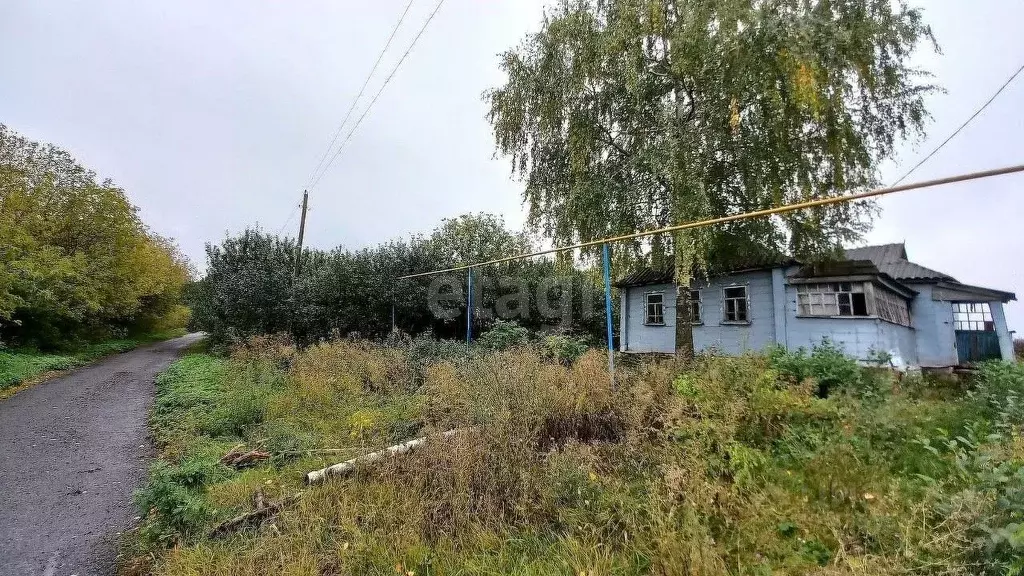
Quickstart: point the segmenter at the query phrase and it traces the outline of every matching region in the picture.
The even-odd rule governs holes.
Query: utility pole
[[[302,204],[300,224],[298,239],[298,244],[295,265],[295,277],[297,278],[301,269],[301,262],[305,227],[307,211],[308,195],[308,191],[304,189]]]

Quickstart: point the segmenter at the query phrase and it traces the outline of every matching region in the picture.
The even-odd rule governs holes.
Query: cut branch
[[[208,536],[212,539],[229,535],[247,527],[258,525],[281,512],[284,508],[296,502],[302,495],[301,491],[277,502],[265,505],[261,492],[254,495],[254,502],[255,510],[238,516],[222,523],[212,530]]]
[[[395,456],[409,452],[422,445],[427,441],[428,437],[424,436],[374,452],[363,455],[329,467],[307,473],[304,480],[307,485],[323,482],[330,476],[345,476],[351,473],[360,465],[376,462],[388,456]],[[464,428],[450,430],[440,434],[441,439],[469,430]]]

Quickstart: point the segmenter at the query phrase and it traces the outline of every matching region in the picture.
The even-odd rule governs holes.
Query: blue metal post
[[[603,246],[603,271],[605,290],[606,318],[606,323],[608,350],[608,364],[612,387],[615,388],[614,371],[614,349],[613,326],[611,286],[609,248],[607,242]]]
[[[468,346],[471,343],[472,339],[472,329],[473,307],[472,268],[469,267],[467,277],[467,314],[466,318],[467,326],[467,331],[466,340]]]

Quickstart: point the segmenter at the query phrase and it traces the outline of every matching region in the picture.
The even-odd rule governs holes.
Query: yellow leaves
[[[798,105],[811,111],[812,115],[816,118],[820,115],[822,105],[819,90],[819,86],[816,75],[816,67],[802,62],[796,68],[792,78],[793,86],[793,95],[795,100]]]
[[[730,102],[730,114],[729,125],[734,135],[738,134],[741,121],[739,106],[737,99],[733,97]]]

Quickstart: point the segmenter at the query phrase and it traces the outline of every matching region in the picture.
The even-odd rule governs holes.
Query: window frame
[[[954,331],[984,332],[996,332],[994,319],[992,315],[990,302],[963,302],[957,301],[952,303]]]
[[[747,325],[751,324],[750,313],[750,293],[749,286],[745,284],[735,284],[722,287],[722,324],[727,325]],[[729,319],[729,301],[738,302],[742,301],[743,305],[743,319]],[[728,290],[743,289],[743,297],[728,297]],[[734,309],[734,316],[739,316]]]
[[[689,320],[691,325],[703,325],[703,306],[702,297],[700,289],[689,289],[690,295],[689,301],[690,309],[690,316]],[[694,317],[694,311],[696,311],[696,317]],[[695,294],[697,298],[693,298]]]
[[[870,286],[871,282],[859,281],[835,281],[831,282],[813,282],[796,284],[797,317],[827,318],[870,318],[875,316],[872,305],[874,300],[873,291]],[[863,313],[858,314],[854,295],[861,295],[863,299]],[[819,308],[822,312],[815,312],[815,307]],[[850,313],[843,313],[845,307]]]
[[[646,291],[643,298],[644,308],[644,326],[665,326],[665,302],[664,291]],[[658,315],[652,316],[650,310],[651,304],[649,300],[651,296],[656,296],[660,297],[660,312],[661,322],[652,322],[650,318],[657,317]]]

